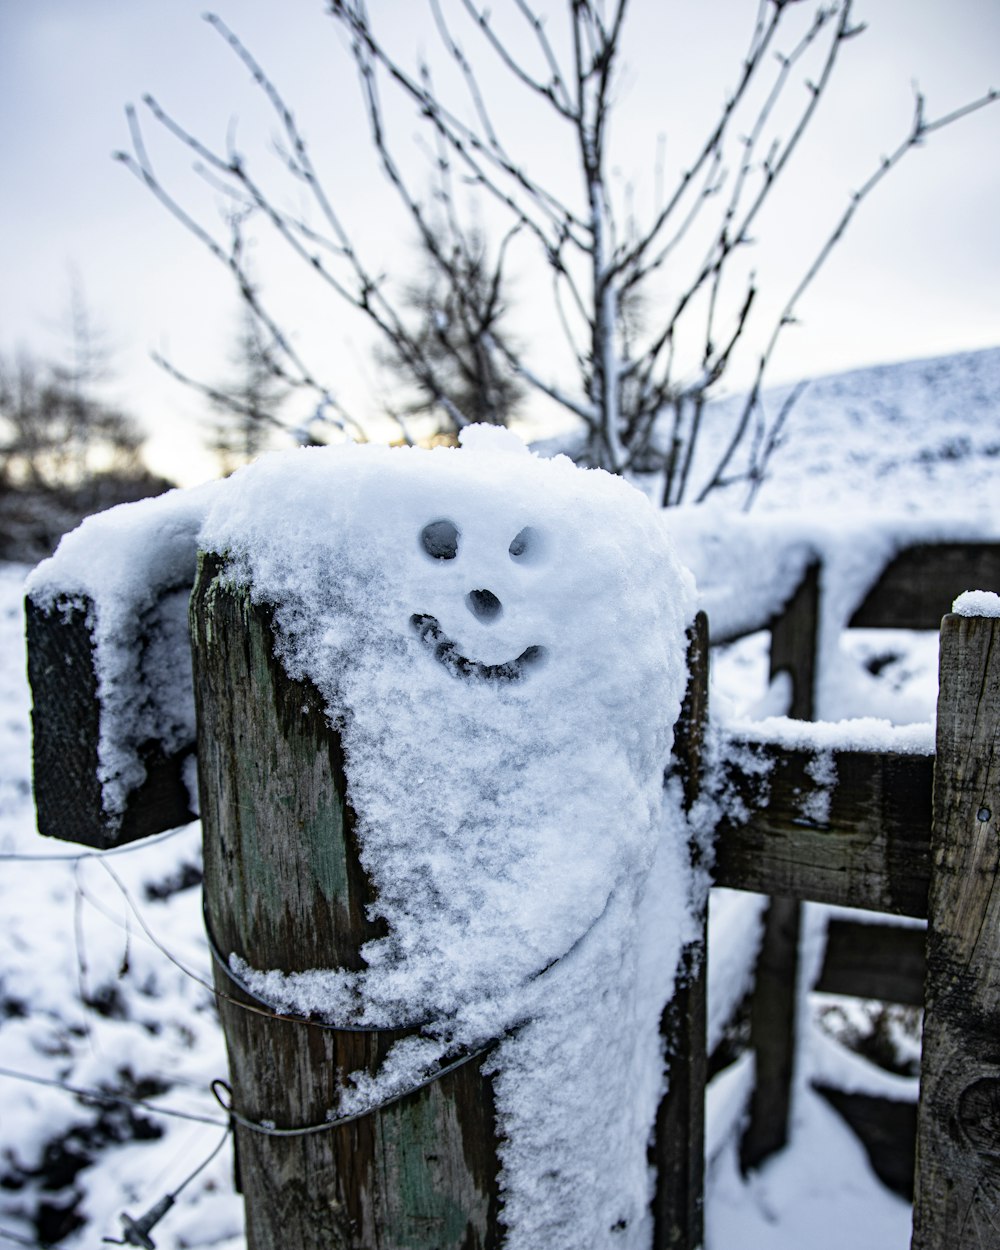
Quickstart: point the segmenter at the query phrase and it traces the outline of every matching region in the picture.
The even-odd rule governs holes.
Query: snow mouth
[[[467,658],[460,653],[455,643],[445,635],[435,616],[415,614],[410,619],[410,624],[426,647],[433,653],[435,659],[440,663],[454,676],[473,678],[488,682],[513,682],[522,680],[530,669],[537,667],[546,657],[546,648],[539,646],[530,646],[514,659],[502,663],[490,665]]]

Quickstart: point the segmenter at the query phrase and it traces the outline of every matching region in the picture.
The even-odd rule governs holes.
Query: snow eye
[[[519,531],[509,546],[509,553],[512,559],[525,563],[533,563],[541,556],[543,546],[540,534],[532,527],[528,526]]]
[[[449,519],[440,519],[426,525],[421,532],[420,541],[426,554],[437,560],[450,560],[456,558],[460,534],[458,528]]]

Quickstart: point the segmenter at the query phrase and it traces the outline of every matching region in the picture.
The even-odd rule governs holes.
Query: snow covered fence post
[[[359,861],[340,736],[327,722],[322,698],[310,682],[291,680],[276,657],[272,609],[252,603],[250,589],[228,583],[219,558],[202,559],[191,603],[204,836],[206,922],[217,954],[216,969],[234,1105],[246,1120],[283,1129],[319,1125],[322,1131],[284,1138],[237,1125],[239,1177],[247,1209],[248,1245],[255,1250],[405,1246],[423,1250],[498,1246],[496,1154],[491,1087],[477,1059],[390,1108],[325,1132],[321,1127],[340,1100],[345,1073],[377,1072],[402,1030],[338,1029],[296,1019],[280,1021],[234,982],[225,953],[240,951],[262,966],[291,973],[332,967],[355,971],[362,967],[361,946],[385,930],[365,916],[374,894]]]
[[[698,1250],[704,1239],[705,1090],[707,1079],[707,929],[708,879],[692,911],[693,931],[683,950],[677,989],[661,1016],[661,1027],[667,1054],[669,1085],[657,1114],[653,1152],[657,1178],[653,1210],[654,1230],[653,1250]],[[673,755],[683,791],[684,808],[690,812],[702,792],[704,739],[708,726],[709,668],[709,631],[707,614],[699,612],[689,632],[687,689],[674,736]]]
[[[1000,1206],[1000,596],[975,591],[956,600],[956,614],[946,616],[941,624],[940,673],[934,789],[931,873],[913,1235],[913,1250],[967,1250],[1000,1247],[997,1216]]]
[[[192,619],[208,929],[215,950],[251,1250],[362,1249],[648,1250],[653,1243],[655,1175],[648,1154],[663,1089],[661,1022],[683,946],[698,936],[681,787],[663,784],[687,675],[685,630],[693,611],[693,584],[674,558],[662,520],[637,491],[611,475],[534,457],[507,431],[472,427],[458,449],[347,448],[265,459],[232,480],[205,518]]]

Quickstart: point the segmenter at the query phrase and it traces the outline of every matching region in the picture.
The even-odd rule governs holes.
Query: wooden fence
[[[819,820],[807,801],[818,789],[814,752],[765,745],[771,766],[766,793],[740,750],[728,760],[730,783],[743,798],[749,818],[720,826],[715,843],[715,881],[796,902],[811,900],[929,919],[913,1246],[918,1250],[1000,1247],[1000,893],[995,887],[1000,860],[1000,619],[949,616],[943,621],[936,758],[855,751],[835,752],[838,781]],[[382,1110],[319,1133],[295,1128],[321,1124],[334,1101],[337,1070],[376,1069],[400,1032],[344,1033],[301,1020],[277,1019],[242,992],[219,963],[216,978],[230,1058],[238,1153],[251,1249],[352,1247],[356,1250],[484,1250],[502,1245],[490,1082],[477,1058]],[[220,948],[252,950],[256,967],[358,966],[360,944],[369,934],[367,884],[358,865],[339,743],[314,689],[289,680],[274,657],[270,614],[226,583],[210,561],[202,564],[192,600],[208,924]],[[28,632],[40,830],[103,846],[174,824],[180,798],[168,799],[178,760],[156,760],[156,800],[111,827],[100,811],[100,792],[49,778],[46,769],[58,759],[60,777],[88,778],[97,771],[94,695],[66,698],[74,681],[94,691],[86,605],[44,613],[28,602]],[[694,1250],[702,1241],[705,1059],[704,942],[685,951],[686,981],[662,1020],[671,1053],[670,1089],[658,1116],[655,1153],[660,1179],[654,1210],[656,1247]],[[707,708],[707,628],[703,618],[692,639],[690,683],[675,752],[689,803],[698,795]],[[67,635],[82,670],[67,670]],[[254,1128],[265,1116],[279,1131]]]
[[[772,894],[765,916],[761,955],[757,965],[750,1014],[750,1046],[755,1055],[756,1081],[747,1124],[740,1147],[743,1167],[758,1166],[787,1142],[795,1042],[801,900]],[[937,630],[952,601],[967,588],[1000,587],[1000,544],[963,541],[917,544],[903,549],[891,560],[845,622],[847,628]],[[924,933],[911,928],[866,925],[861,929],[841,920],[835,928],[816,989],[918,1006],[923,1002]],[[764,625],[771,632],[769,679],[785,674],[790,686],[789,716],[808,721],[816,719],[824,570],[814,558],[781,611]],[[876,1100],[840,1100],[840,1108],[853,1127],[877,1147],[876,1170],[889,1170],[900,1193],[911,1197],[915,1120],[900,1107]],[[902,778],[904,793],[921,806],[930,796],[930,764],[917,762],[912,776]],[[923,902],[911,900],[893,908],[897,915],[925,916]],[[874,1138],[868,1130],[872,1115],[894,1121],[888,1136],[876,1124]],[[838,785],[849,792],[856,783],[849,772],[838,771]]]

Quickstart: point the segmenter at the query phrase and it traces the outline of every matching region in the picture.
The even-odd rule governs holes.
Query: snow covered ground
[[[120,1212],[138,1215],[183,1184],[175,1206],[151,1234],[160,1250],[202,1246],[233,1250],[243,1244],[241,1203],[233,1191],[229,1143],[209,1160],[223,1136],[224,1116],[208,1087],[225,1073],[225,1056],[207,986],[211,965],[202,935],[197,825],[100,860],[37,837],[31,804],[29,698],[24,674],[21,590],[26,568],[0,565],[0,950],[0,1239],[81,1248],[121,1234]],[[802,399],[786,445],[757,503],[760,519],[746,523],[722,506],[676,524],[680,552],[698,568],[714,620],[732,607],[733,567],[739,570],[743,607],[753,585],[791,579],[810,543],[846,561],[839,585],[848,596],[904,532],[996,535],[1000,514],[1000,350],[856,373],[818,382]],[[709,1091],[707,1241],[710,1250],[798,1250],[801,1245],[902,1250],[909,1242],[909,1208],[875,1179],[860,1145],[833,1110],[809,1086],[813,1077],[872,1092],[914,1097],[914,1078],[890,1075],[859,1060],[824,1029],[818,1005],[803,997],[802,1036],[790,1148],[745,1182],[736,1163],[737,1132],[751,1075],[744,1060],[727,1070]],[[932,720],[936,685],[934,636],[856,632],[847,638],[826,637],[825,661],[838,675],[824,711],[829,716],[877,715],[898,723]],[[712,904],[716,960],[710,975],[716,1022],[744,982],[760,905],[750,897],[720,892]],[[779,710],[766,687],[766,639],[758,633],[715,653],[713,685],[717,715],[742,716]],[[809,906],[805,922],[804,976],[821,957],[826,912]],[[137,1103],[97,1104],[49,1084],[30,1084],[10,1072],[135,1099]],[[728,539],[738,554],[728,566],[719,556]],[[876,517],[883,539],[866,543]]]

